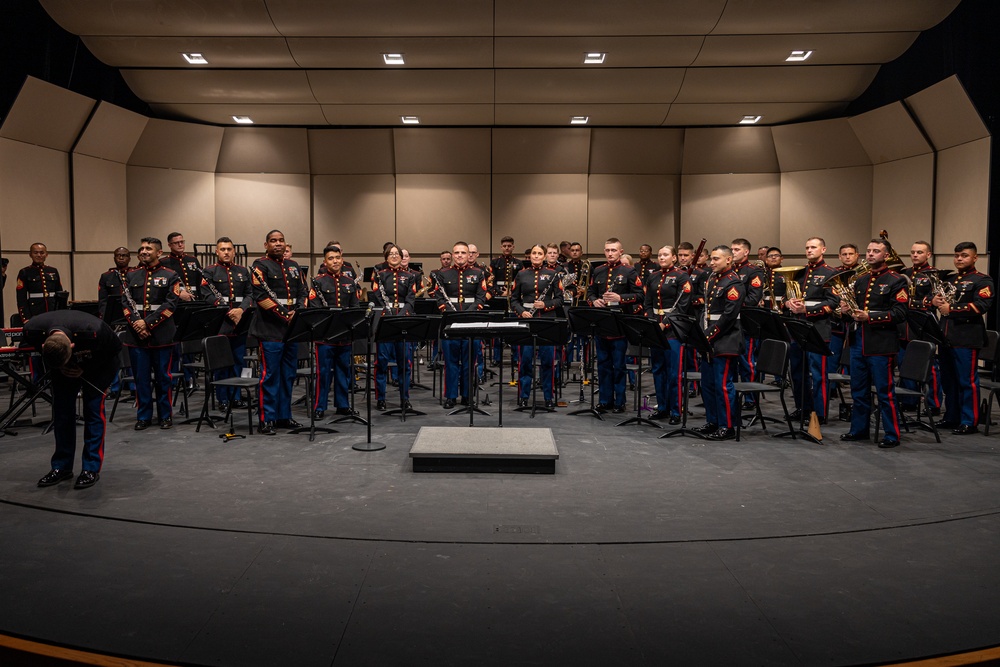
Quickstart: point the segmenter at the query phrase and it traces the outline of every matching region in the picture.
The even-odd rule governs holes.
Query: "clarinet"
[[[383,307],[387,309],[390,308],[389,301],[380,277],[378,272],[373,272],[373,281],[376,285],[383,302]]]
[[[443,286],[437,273],[432,273],[431,275],[438,288],[444,296],[447,305],[453,312],[458,310],[448,297],[446,291]],[[461,290],[461,284],[459,284],[457,289]]]
[[[281,301],[272,288],[268,285],[264,276],[263,276],[258,268],[254,267],[253,270],[261,284],[267,293],[278,306],[281,306]],[[289,310],[289,318],[295,312],[286,306]],[[290,297],[287,301],[291,301]]]
[[[209,289],[212,293],[220,302],[221,304],[225,299],[221,293],[217,289],[209,278],[204,278],[204,271],[203,274],[204,281]]]
[[[546,289],[538,300],[544,301],[551,296],[553,287],[559,282],[560,277],[565,276],[568,278],[567,282],[571,282],[575,278],[575,274],[557,273],[559,274],[554,275]],[[533,303],[531,308],[528,311],[533,318],[536,310],[534,303]]]
[[[316,294],[324,307],[330,306],[323,295],[322,289],[319,283],[318,278],[314,277],[312,280],[313,287],[315,288]]]

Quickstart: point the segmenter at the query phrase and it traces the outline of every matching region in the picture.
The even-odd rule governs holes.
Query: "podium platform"
[[[543,428],[476,428],[475,438],[470,438],[468,427],[423,427],[419,431],[409,453],[414,472],[480,472],[554,474],[556,461],[559,455],[551,429]]]

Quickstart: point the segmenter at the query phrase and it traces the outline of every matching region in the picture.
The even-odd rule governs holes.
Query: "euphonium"
[[[885,262],[888,267],[893,269],[904,268],[904,263],[894,249],[889,241],[887,230],[882,229],[880,232],[879,236],[885,243],[887,250]]]
[[[931,271],[926,274],[930,280],[932,287],[931,291],[932,295],[939,295],[950,305],[954,305],[957,291],[957,287],[954,283],[943,280],[941,274],[946,272]]]
[[[856,273],[859,269],[856,268],[852,271],[844,271],[834,275],[827,279],[824,284],[830,286],[839,299],[847,303],[851,311],[856,311],[860,310],[854,294],[853,284],[856,279]]]
[[[802,294],[801,287],[795,278],[795,274],[805,269],[805,266],[792,266],[788,267],[780,267],[772,269],[772,272],[781,276],[784,280],[786,287],[785,300],[792,299],[802,299]]]

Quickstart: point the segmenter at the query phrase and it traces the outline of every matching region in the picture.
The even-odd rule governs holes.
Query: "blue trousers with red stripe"
[[[893,373],[896,355],[866,356],[862,353],[862,338],[859,334],[851,347],[851,390],[853,402],[851,426],[850,432],[862,434],[869,432],[872,406],[870,388],[874,384],[878,398],[882,425],[888,440],[899,440],[899,417],[897,408]]]
[[[291,399],[292,389],[296,376],[298,349],[298,343],[286,343],[279,341],[260,341],[261,378],[259,384],[259,419],[263,422],[269,422],[291,418]]]
[[[601,404],[612,406],[624,406],[626,402],[626,353],[628,344],[626,338],[617,338],[613,339],[597,337],[596,342],[599,400]]]
[[[444,384],[444,399],[455,399],[460,392],[463,398],[468,397],[468,390],[466,386],[468,379],[468,346],[470,342],[468,339],[453,339],[441,341],[445,363]]]
[[[940,347],[942,383],[944,387],[945,403],[944,421],[949,423],[974,426],[978,424],[979,418],[980,389],[977,371],[978,350],[970,348]]]
[[[238,336],[230,336],[229,341],[234,360],[234,366],[216,371],[215,375],[215,379],[222,379],[240,376],[243,366],[246,348],[246,344],[247,336],[245,334]],[[224,402],[230,402],[238,400],[240,395],[240,390],[235,387],[218,386],[216,389],[216,400],[221,403]]]
[[[335,408],[350,408],[349,388],[351,375],[352,345],[316,344],[314,350],[315,360],[315,392],[313,410],[326,410],[328,406],[329,396],[332,381]]]
[[[106,393],[112,377],[118,370],[118,357],[113,360],[113,368],[103,369],[98,378],[87,374],[78,378],[70,378],[57,371],[52,374],[53,430],[56,446],[51,461],[51,468],[58,470],[73,470],[76,446],[76,396],[82,391],[84,427],[84,443],[82,455],[82,471],[100,472],[103,462],[106,422],[104,406]]]
[[[555,350],[554,346],[540,346],[538,348],[538,362],[540,366],[540,386],[545,400],[554,400],[554,370]],[[532,367],[534,348],[529,345],[520,346],[519,379],[519,398],[528,399],[530,395],[533,375]]]
[[[378,344],[375,380],[375,392],[376,400],[385,400],[387,380],[389,376],[389,361],[395,361],[397,365],[393,379],[398,378],[402,391],[403,400],[409,400],[410,373],[412,368],[413,350],[411,344],[401,342],[387,342]]]
[[[749,382],[757,380],[756,376],[757,360],[759,341],[756,339],[748,336],[744,336],[744,347],[745,351],[739,356],[739,376],[741,381]],[[745,398],[745,403],[750,404],[754,403],[754,399],[752,395],[748,394]]]
[[[128,347],[135,383],[135,388],[137,403],[137,420],[150,421],[153,415],[153,404],[154,382],[155,387],[157,414],[161,421],[172,417],[172,375],[170,370],[172,365],[174,345],[163,347]]]
[[[714,424],[722,428],[734,428],[737,414],[736,393],[734,385],[738,363],[738,358],[734,356],[716,356],[712,360],[703,362],[701,366],[702,380],[702,394],[706,411],[706,423]]]
[[[819,418],[827,417],[828,395],[827,373],[829,357],[815,353],[805,353],[798,344],[793,342],[790,348],[790,370],[793,387],[794,405],[807,414],[815,410]],[[803,393],[803,379],[802,375],[804,363],[807,364],[806,383],[806,391]]]
[[[650,348],[651,370],[653,376],[655,393],[657,401],[657,409],[661,411],[668,410],[671,416],[680,416],[684,389],[682,380],[683,368],[682,345],[678,339],[668,339],[668,348]]]

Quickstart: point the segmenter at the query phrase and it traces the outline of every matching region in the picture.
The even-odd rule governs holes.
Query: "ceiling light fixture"
[[[190,64],[199,65],[204,65],[209,63],[202,53],[182,53],[183,58]]]
[[[236,116],[232,116],[234,121],[238,124],[253,124],[254,121],[248,116]]]
[[[801,62],[805,61],[813,54],[813,50],[792,50],[789,55],[786,59],[786,62]]]
[[[744,124],[748,125],[757,123],[762,119],[762,115],[745,115],[739,122],[739,124]]]
[[[584,64],[603,64],[605,60],[607,54],[602,52],[589,52],[585,53],[584,60]]]
[[[401,120],[403,124],[419,124],[420,120],[418,116],[401,116]]]
[[[575,116],[570,118],[570,125],[581,125],[589,123],[589,116]]]
[[[385,64],[390,65],[405,65],[404,54],[400,53],[383,53],[382,56]]]

